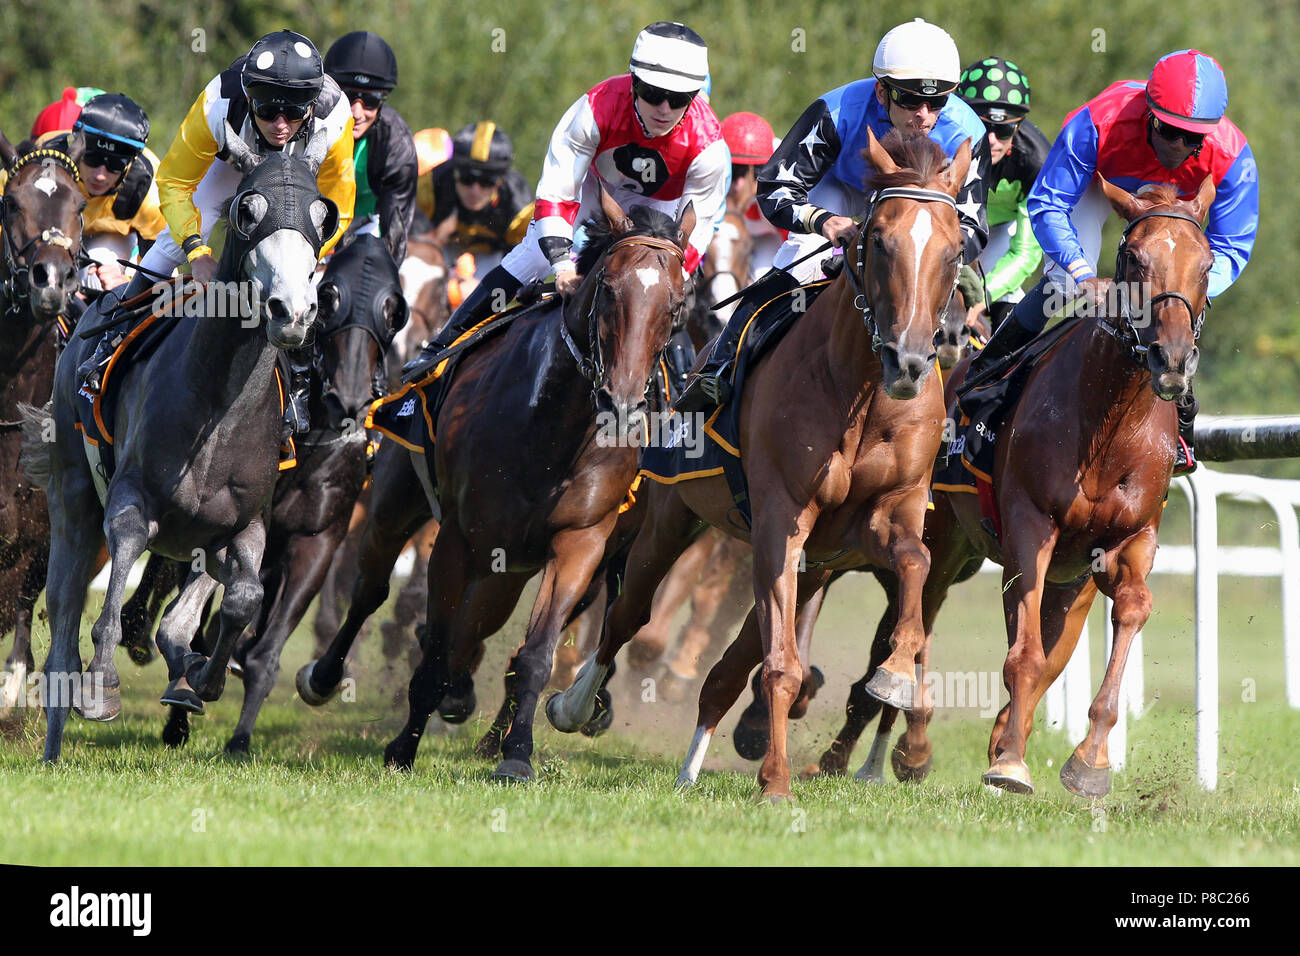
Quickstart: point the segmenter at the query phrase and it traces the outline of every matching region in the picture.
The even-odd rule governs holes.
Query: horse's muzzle
[[[266,300],[265,311],[267,322],[267,338],[273,346],[283,349],[300,348],[305,341],[309,330],[316,317],[318,305],[314,298],[305,306],[295,310],[291,308],[286,300],[276,296],[272,296]]]
[[[882,383],[884,390],[889,397],[898,400],[907,400],[917,397],[920,393],[928,373],[935,363],[937,356],[933,351],[926,355],[914,352],[900,353],[897,347],[891,344],[885,344],[880,353],[883,372]]]
[[[1174,351],[1163,348],[1158,344],[1154,344],[1149,347],[1147,354],[1147,362],[1151,377],[1152,390],[1163,400],[1174,400],[1186,395],[1199,364],[1199,349],[1195,347],[1185,350]]]

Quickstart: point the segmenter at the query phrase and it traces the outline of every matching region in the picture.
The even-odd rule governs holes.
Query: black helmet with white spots
[[[250,100],[298,106],[306,106],[314,103],[321,91],[324,80],[322,60],[318,50],[307,37],[289,30],[283,30],[262,37],[251,48],[245,60],[241,77],[243,90]]]

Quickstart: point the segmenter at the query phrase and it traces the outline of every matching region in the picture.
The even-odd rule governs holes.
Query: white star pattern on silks
[[[979,179],[979,175],[976,162],[973,159],[968,169],[968,174],[962,186],[967,186]]]
[[[977,220],[980,206],[973,198],[968,198],[966,202],[956,204],[957,211],[963,216],[972,220]]]
[[[787,187],[783,187],[769,193],[768,198],[772,200],[781,200],[793,202],[795,197],[792,191]]]
[[[818,127],[814,126],[806,137],[800,141],[800,145],[805,147],[809,152],[811,156],[815,147],[819,145],[826,145],[825,141],[818,135]]]
[[[778,162],[778,170],[776,176],[774,177],[776,181],[791,182],[797,182],[798,180],[795,171],[795,164],[786,165],[782,163]]]
[[[816,208],[809,204],[794,205],[791,209],[791,213],[798,221],[806,223],[810,212]]]

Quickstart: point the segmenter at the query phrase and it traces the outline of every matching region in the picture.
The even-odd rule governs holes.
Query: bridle
[[[670,253],[674,256],[679,266],[684,266],[685,255],[682,249],[672,241],[652,236],[634,235],[618,239],[603,253],[600,268],[590,280],[591,294],[585,317],[588,347],[591,356],[584,355],[569,329],[567,315],[561,314],[560,329],[561,338],[578,366],[579,371],[590,384],[592,401],[598,411],[602,409],[601,396],[605,396],[609,408],[613,407],[612,395],[604,382],[606,366],[600,342],[597,306],[598,293],[611,257],[617,250],[632,246],[646,246]],[[646,388],[648,392],[653,377],[653,372],[647,379]],[[644,399],[637,410],[649,406]]]
[[[956,210],[956,200],[946,192],[912,187],[893,187],[873,192],[869,197],[866,217],[858,233],[856,244],[856,261],[853,267],[845,270],[855,290],[854,307],[861,311],[864,325],[872,338],[872,350],[878,353],[884,344],[875,318],[874,311],[865,291],[866,278],[865,271],[866,262],[865,239],[870,230],[877,206],[885,200],[895,198],[909,199],[920,202],[940,202]],[[957,280],[955,276],[949,297],[940,313],[946,309],[957,289]],[[956,272],[960,276],[960,266]]]
[[[30,297],[30,259],[44,248],[52,246],[66,251],[74,265],[80,266],[91,262],[80,250],[80,239],[69,236],[56,227],[47,228],[31,238],[22,247],[17,247],[8,221],[7,207],[0,202],[0,228],[3,232],[4,261],[8,275],[0,286],[0,291],[8,302],[5,317],[16,316],[29,309]],[[81,184],[81,176],[76,163],[62,151],[50,149],[38,149],[23,155],[9,169],[8,174],[10,183],[20,170],[35,163],[59,166],[69,173],[75,184]],[[81,231],[82,218],[79,213],[78,235]]]
[[[1201,223],[1191,215],[1179,211],[1149,210],[1127,223],[1117,250],[1113,283],[1116,289],[1119,302],[1119,313],[1114,324],[1101,317],[1098,322],[1101,329],[1114,337],[1135,364],[1145,367],[1149,346],[1142,343],[1128,297],[1124,281],[1124,262],[1127,255],[1130,233],[1142,221],[1152,218],[1180,219],[1191,223],[1201,230]],[[1144,325],[1149,325],[1154,306],[1163,300],[1172,299],[1182,303],[1186,308],[1192,320],[1193,339],[1198,341],[1210,302],[1207,296],[1204,307],[1198,315],[1188,297],[1177,291],[1164,291],[1150,298],[1145,304],[1142,314]]]

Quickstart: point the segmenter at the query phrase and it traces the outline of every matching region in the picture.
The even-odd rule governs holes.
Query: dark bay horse
[[[539,570],[543,574],[524,643],[509,665],[513,721],[501,744],[502,760],[493,775],[502,780],[531,779],[532,727],[537,697],[551,673],[554,647],[566,625],[595,595],[593,585],[637,467],[636,426],[645,410],[651,375],[685,299],[683,251],[696,219],[690,203],[677,220],[644,206],[627,213],[602,192],[603,221],[592,220],[578,269],[585,277],[573,300],[536,318],[526,318],[465,355],[438,416],[432,457],[442,521],[429,564],[429,600],[423,658],[410,683],[410,714],[407,724],[384,752],[389,766],[410,769],[429,717],[445,695],[453,675],[467,673],[479,643],[497,631],[510,616],[527,581]],[[374,610],[368,602],[355,602],[328,653],[299,672],[298,691],[307,702],[322,702],[337,689],[357,618]],[[616,423],[614,442],[601,420]]]
[[[231,130],[232,161],[245,173],[228,211],[231,227],[216,279],[199,298],[196,317],[186,316],[147,358],[118,371],[118,400],[113,428],[116,468],[100,499],[77,425],[77,367],[95,342],[76,338],[56,370],[53,404],[55,442],[43,444],[38,433],[42,416],[33,414],[24,451],[30,471],[47,476],[53,540],[47,594],[53,642],[47,663],[47,761],[57,760],[70,705],[93,719],[111,719],[120,712],[119,681],[112,657],[121,637],[120,613],[129,570],[146,549],[192,564],[188,578],[160,624],[158,646],[168,664],[170,683],[161,700],[201,714],[205,701],[220,697],[232,647],[263,599],[258,573],[266,540],[265,516],[278,475],[283,400],[276,366],[278,349],[301,347],[317,313],[316,291],[310,280],[322,245],[337,227],[338,209],[318,191],[315,173],[323,156],[311,155],[306,162],[275,152],[259,163]],[[111,559],[111,576],[102,611],[93,628],[95,655],[84,676],[78,646],[80,619],[95,556],[106,533]],[[220,637],[211,658],[189,651],[199,614],[218,582],[226,587],[220,607]]]
[[[1181,202],[1171,187],[1158,187],[1134,196],[1103,180],[1101,185],[1112,205],[1129,222],[1117,257],[1114,287],[1142,290],[1119,299],[1121,312],[1085,318],[1037,363],[1009,420],[1004,424],[993,476],[1003,535],[999,542],[984,529],[975,495],[938,492],[924,533],[933,561],[923,597],[923,614],[928,635],[950,586],[972,575],[986,556],[1004,565],[1003,598],[1010,647],[1003,675],[1011,700],[998,716],[990,739],[987,784],[1024,794],[1034,790],[1023,756],[1038,702],[1069,660],[1098,589],[1112,598],[1115,639],[1102,683],[1089,711],[1090,730],[1060,771],[1063,785],[1078,796],[1102,796],[1111,789],[1107,737],[1117,718],[1118,692],[1129,647],[1151,612],[1151,595],[1145,581],[1154,560],[1158,528],[1174,462],[1175,400],[1189,388],[1199,357],[1195,340],[1206,304],[1207,275],[1213,256],[1200,224],[1216,193],[1208,178],[1194,199]],[[850,698],[847,723],[820,761],[822,771],[842,772],[856,738],[880,706],[862,693],[859,681]],[[929,706],[908,713],[908,729],[892,751],[895,773],[906,780],[929,767],[930,747],[926,734]],[[872,664],[883,658],[882,633],[897,608],[896,589],[883,580],[891,601],[872,650]],[[894,713],[885,707],[870,763],[879,764]],[[967,369],[962,364],[949,382],[950,403]]]
[[[919,597],[930,561],[921,539],[931,470],[941,437],[944,409],[935,364],[934,337],[940,311],[953,294],[963,245],[954,199],[971,163],[968,143],[951,163],[929,139],[888,138],[883,146],[869,133],[865,157],[878,174],[868,186],[878,191],[843,272],[753,371],[742,400],[740,446],[753,509],[752,545],[755,606],[738,637],[711,672],[701,695],[699,725],[679,782],[692,785],[717,722],[741,693],[752,666],[763,660],[763,684],[770,717],[769,751],[758,776],[767,799],[790,797],[790,775],[786,752],[786,718],[805,682],[794,636],[797,611],[823,587],[833,569],[867,564],[893,569],[901,581],[905,610],[893,635],[895,651],[878,673],[872,690],[883,698],[910,704],[915,683],[913,660],[924,644]],[[589,720],[618,650],[648,618],[655,587],[707,522],[745,538],[728,516],[735,505],[723,475],[646,488],[647,515],[628,557],[624,592],[611,604],[599,650],[585,665],[573,688],[548,700],[547,716],[558,730],[573,731]]]
[[[6,662],[0,694],[0,719],[8,719],[26,691],[27,676],[35,669],[31,649],[32,611],[45,582],[50,542],[49,522],[44,490],[26,478],[18,464],[22,445],[20,406],[42,407],[50,398],[58,347],[56,327],[78,285],[76,267],[82,236],[81,214],[86,200],[79,186],[78,158],[85,144],[80,136],[74,138],[71,156],[52,150],[34,150],[20,156],[0,133],[0,159],[9,171],[0,217],[4,251],[0,263],[0,638],[12,629],[15,641]]]
[[[394,336],[405,324],[407,312],[395,265],[384,241],[377,236],[362,235],[331,256],[317,289],[319,312],[314,329],[313,363],[316,369],[309,398],[313,431],[296,439],[297,467],[282,472],[274,490],[260,577],[266,595],[245,637],[237,645],[232,659],[242,668],[244,699],[239,721],[224,750],[229,754],[248,753],[258,712],[275,685],[283,647],[321,587],[334,555],[348,530],[352,509],[365,481],[368,433],[362,425],[371,401],[386,391],[385,359]],[[188,736],[188,710],[174,705],[163,738],[171,745],[183,743]],[[217,637],[210,626],[205,647]]]

